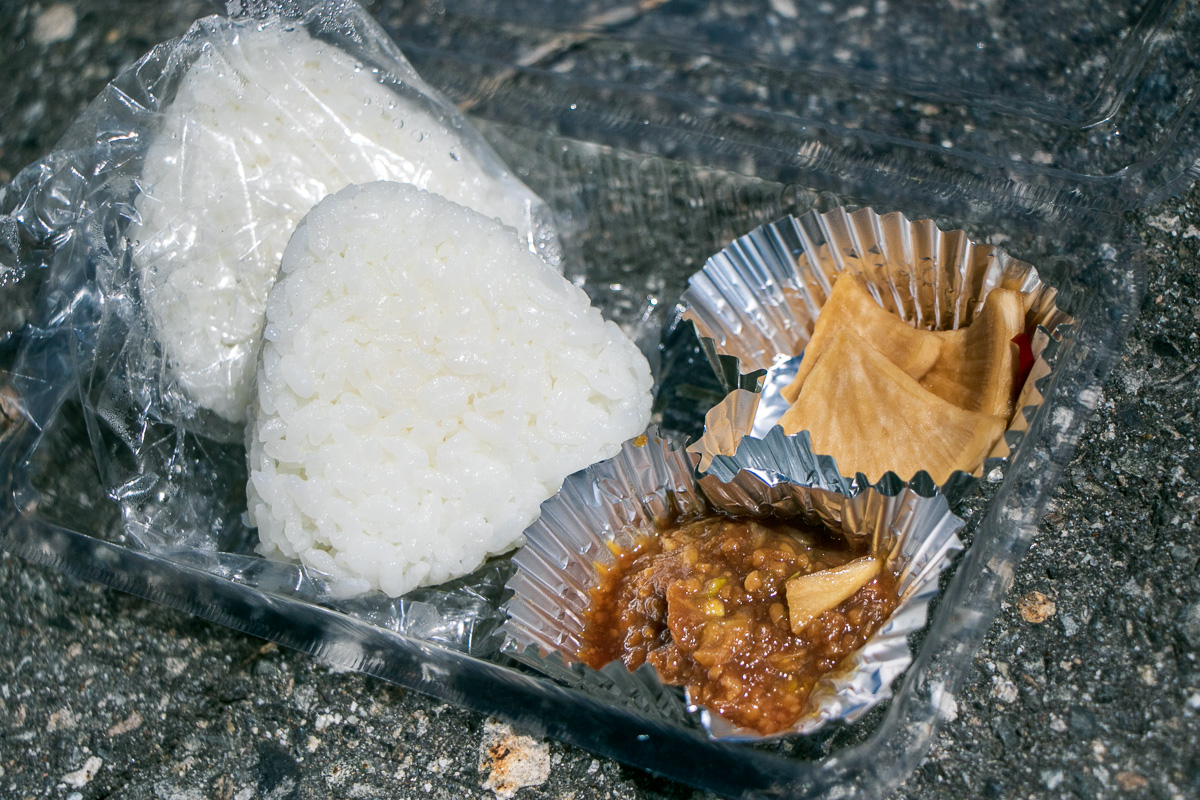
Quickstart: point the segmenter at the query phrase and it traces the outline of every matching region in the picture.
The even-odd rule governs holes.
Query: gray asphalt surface
[[[1200,453],[1196,449],[1200,379],[1200,189],[1130,216],[1148,254],[1150,283],[1140,319],[1105,385],[1099,407],[984,645],[954,712],[925,762],[896,794],[896,798],[1200,797]],[[188,800],[195,798],[492,798],[521,785],[517,799],[702,798],[705,794],[553,741],[531,739],[483,717],[359,675],[335,671],[310,658],[132,597],[3,555],[0,568],[0,796]],[[83,0],[79,4],[11,3],[0,7],[0,180],[48,150],[72,118],[120,68],[212,8],[204,3],[137,7],[112,0]]]

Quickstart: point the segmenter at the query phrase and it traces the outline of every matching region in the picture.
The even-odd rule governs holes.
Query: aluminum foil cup
[[[891,695],[891,684],[912,662],[908,636],[925,626],[929,601],[937,593],[939,576],[962,545],[957,535],[963,524],[942,496],[928,498],[907,489],[890,497],[869,489],[853,497],[841,495],[836,532],[852,529],[861,548],[884,556],[886,565],[898,575],[901,603],[883,626],[837,670],[824,676],[812,690],[805,713],[791,729],[769,737],[736,726],[692,702],[680,688],[663,684],[648,663],[631,674],[619,660],[596,671],[577,661],[591,589],[599,583],[598,565],[615,563],[611,547],[630,548],[638,536],[676,520],[746,509],[723,496],[711,501],[696,482],[692,462],[684,450],[653,431],[625,444],[618,456],[570,476],[559,493],[543,505],[540,519],[526,530],[527,543],[512,560],[517,572],[507,585],[514,593],[504,606],[510,618],[502,625],[503,650],[517,660],[572,687],[677,724],[701,727],[711,738],[754,741],[812,732],[834,720],[852,722]],[[754,507],[761,516],[796,517],[786,480],[759,475],[756,479],[778,486],[781,501]]]
[[[720,482],[742,468],[767,469],[825,490],[855,493],[870,485],[865,475],[843,476],[829,457],[812,453],[807,435],[770,435],[789,405],[778,392],[793,380],[818,315],[838,272],[851,271],[863,279],[872,295],[885,308],[921,330],[953,330],[968,325],[979,312],[988,293],[995,288],[1015,289],[1028,296],[1026,322],[1035,362],[1019,396],[1010,426],[975,473],[956,472],[938,488],[927,475],[886,475],[874,484],[876,490],[894,494],[905,486],[927,496],[937,489],[955,501],[976,487],[979,479],[1001,480],[1003,462],[1021,441],[1053,371],[1059,342],[1073,334],[1072,318],[1056,307],[1056,290],[1043,282],[1034,267],[990,245],[971,241],[963,231],[942,231],[930,220],[911,221],[901,213],[880,214],[869,208],[852,211],[840,208],[824,213],[812,212],[761,226],[716,254],[690,280],[682,299],[681,315],[694,323],[702,347],[730,395],[707,418],[705,434],[692,448],[702,474],[708,474],[720,456],[729,459],[716,467]],[[731,381],[728,374],[747,375],[766,369],[761,395],[746,389],[748,383]]]

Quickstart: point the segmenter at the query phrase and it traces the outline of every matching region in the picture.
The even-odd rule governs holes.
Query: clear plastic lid
[[[1190,182],[1200,148],[1195,110],[1200,36],[1200,7],[1181,0],[1015,0],[932,0],[916,4],[894,0],[764,0],[734,3],[705,0],[603,0],[564,4],[553,0],[427,0],[406,5],[383,20],[420,71],[461,105],[485,118],[785,180],[835,157],[927,180],[984,182],[997,191],[1116,212],[1164,197]]]
[[[995,245],[1032,264],[1079,326],[1060,345],[1052,373],[1033,385],[1044,399],[998,483],[966,509],[968,543],[891,702],[856,723],[758,748],[735,745],[512,668],[492,637],[508,562],[501,559],[468,580],[401,597],[334,598],[296,565],[259,558],[242,517],[243,453],[147,411],[146,393],[128,381],[130,357],[145,342],[128,231],[161,107],[197,53],[211,51],[219,20],[156,48],[108,87],[55,150],[0,191],[0,268],[12,336],[0,355],[16,362],[0,391],[0,403],[14,422],[0,439],[0,545],[7,550],[381,677],[732,798],[884,797],[916,767],[975,662],[982,641],[1099,396],[1100,385],[1141,303],[1147,275],[1136,238],[1120,218],[1094,209],[1143,202],[1188,178],[1195,143],[1190,48],[1200,46],[1194,4],[1162,4],[1096,30],[1118,44],[1136,33],[1151,58],[1131,66],[1118,120],[1146,119],[1147,134],[1125,140],[1068,120],[1066,99],[1057,122],[1035,113],[1016,85],[963,70],[943,78],[956,94],[921,90],[916,79],[974,53],[954,37],[949,53],[950,9],[897,7],[884,25],[873,22],[888,6],[828,11],[781,0],[735,20],[733,7],[682,1],[580,6],[522,0],[442,6],[415,0],[384,12],[383,21],[427,79],[483,120],[505,159],[559,219],[569,276],[588,290],[597,307],[653,347],[688,276],[732,240],[787,213],[833,213],[870,202]],[[307,28],[409,91],[424,85],[392,61],[401,57],[365,14],[348,0],[329,0],[312,9]],[[678,352],[662,351],[659,395],[690,400],[663,405],[663,424],[686,431],[725,393],[690,339]],[[910,42],[898,27],[918,13],[941,24],[885,65],[830,67],[842,59],[818,33],[882,32],[856,45],[860,56],[881,41]],[[1045,79],[1051,70],[1029,70],[1044,82],[1037,97],[1087,99],[1092,89]],[[1059,3],[1052,19],[1107,17],[1103,9]],[[1001,8],[1014,20],[1018,5],[968,6],[976,20]],[[1058,53],[1060,64],[1075,65],[1099,46]],[[791,56],[767,45],[792,36]],[[667,330],[668,344],[691,334],[678,326]],[[305,12],[313,0],[284,0]],[[860,245],[875,240],[853,225]],[[991,93],[964,94],[982,81]]]

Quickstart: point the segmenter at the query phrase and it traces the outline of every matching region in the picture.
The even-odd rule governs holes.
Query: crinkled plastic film
[[[565,273],[642,343],[656,338],[691,273],[736,238],[783,215],[853,205],[933,218],[939,226],[960,228],[1038,266],[1078,325],[1002,479],[973,501],[963,538],[968,548],[930,612],[934,615],[892,700],[853,725],[834,724],[814,735],[758,748],[712,740],[520,670],[497,654],[496,615],[511,564],[502,558],[463,580],[391,601],[376,596],[335,603],[323,594],[321,577],[253,555],[254,535],[242,524],[244,468],[236,427],[176,402],[125,381],[126,357],[150,340],[148,323],[134,296],[111,291],[106,275],[133,276],[135,263],[123,240],[137,211],[134,199],[156,112],[185,67],[176,41],[159,46],[105,91],[53,151],[0,192],[0,413],[6,423],[0,437],[0,543],[12,552],[442,698],[725,796],[748,798],[884,797],[919,764],[955,691],[974,668],[975,655],[1074,447],[1144,292],[1145,274],[1138,243],[1122,220],[1045,188],[1025,171],[979,180],[946,164],[913,172],[929,153],[890,146],[866,156],[851,132],[807,141],[793,128],[777,138],[764,120],[681,94],[659,93],[538,67],[499,81],[510,69],[479,44],[506,46],[488,19],[423,14],[426,3],[396,8],[386,22],[429,81],[474,109],[472,117],[521,178],[567,223]],[[669,329],[656,378],[656,410],[665,428],[699,435],[706,411],[727,394],[688,329]],[[352,4],[334,1],[306,12],[306,28],[371,65],[400,57],[365,13]],[[628,44],[598,37],[600,55]],[[743,139],[718,138],[735,124]],[[513,40],[533,51],[543,40]]]
[[[510,224],[532,251],[561,269],[559,247],[551,213],[542,201],[517,179],[476,130],[419,76],[373,20],[355,5],[326,1],[292,17],[275,13],[199,19],[181,39],[162,44],[120,75],[73,125],[55,152],[17,177],[5,193],[4,233],[14,263],[5,271],[8,279],[48,272],[33,317],[27,320],[36,330],[15,364],[16,376],[73,374],[72,394],[105,492],[119,504],[121,518],[108,533],[116,540],[257,588],[328,604],[382,626],[477,652],[501,617],[496,608],[508,565],[487,566],[469,578],[401,599],[334,600],[321,574],[252,556],[257,534],[245,524],[244,406],[250,397],[266,298],[291,231],[314,203],[350,183],[395,179],[437,192]],[[41,389],[17,380],[32,415],[48,414],[60,398],[33,403]]]

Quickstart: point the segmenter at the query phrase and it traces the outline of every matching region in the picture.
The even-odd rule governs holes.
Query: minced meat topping
[[[666,683],[688,686],[693,700],[738,725],[768,734],[786,729],[797,721],[816,682],[866,641],[898,605],[895,578],[887,569],[843,603],[815,617],[796,634],[790,629],[785,584],[790,577],[842,566],[857,555],[832,544],[818,531],[779,522],[715,517],[687,522],[639,540],[633,548],[617,552],[617,563],[601,570],[601,582],[592,592],[593,602],[587,616],[580,659],[594,669],[619,658],[632,670],[649,661]]]

